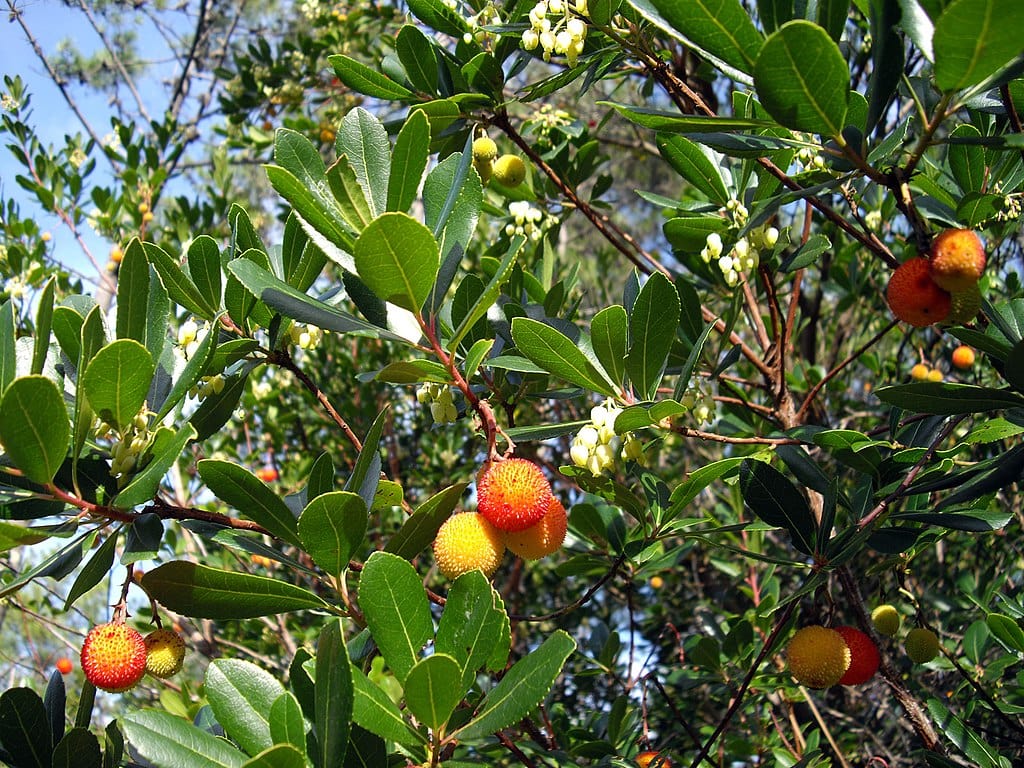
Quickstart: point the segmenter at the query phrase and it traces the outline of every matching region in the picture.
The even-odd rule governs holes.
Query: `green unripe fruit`
[[[891,637],[895,635],[898,631],[901,623],[901,617],[896,608],[889,604],[878,605],[872,612],[871,615],[872,622],[876,631],[883,635]]]
[[[495,160],[498,154],[498,148],[495,142],[489,137],[483,136],[474,140],[472,146],[472,153],[474,162],[485,162],[489,163]]]
[[[487,184],[492,175],[493,167],[493,163],[489,160],[478,160],[474,158],[473,165],[481,179],[483,185]]]
[[[521,184],[525,180],[526,174],[526,168],[525,164],[521,158],[515,155],[509,154],[505,154],[500,157],[494,162],[493,171],[493,177],[502,185],[508,187],[515,187]]]
[[[932,661],[939,654],[939,641],[937,635],[927,628],[913,628],[908,633],[904,645],[908,656],[914,663],[922,664]]]
[[[949,325],[960,325],[972,322],[981,309],[982,299],[980,288],[976,284],[964,290],[951,293],[951,307],[949,315],[944,322]]]

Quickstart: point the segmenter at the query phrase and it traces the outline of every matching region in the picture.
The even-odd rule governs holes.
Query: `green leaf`
[[[500,603],[500,598],[482,572],[475,570],[459,576],[451,586],[439,624],[435,641],[435,651],[449,655],[457,661],[461,670],[461,679],[452,685],[462,697],[473,683],[480,668],[484,666],[494,652],[501,639],[501,630],[507,614],[495,605]]]
[[[100,768],[103,764],[103,758],[99,742],[96,736],[85,728],[76,727],[68,731],[55,746],[52,758],[52,768]]]
[[[338,153],[347,155],[357,179],[365,194],[375,217],[385,212],[390,173],[391,147],[386,131],[378,119],[365,109],[357,107],[346,114],[341,123],[336,141]]]
[[[953,177],[964,193],[971,192],[981,192],[987,177],[987,171],[984,148],[976,145],[962,144],[950,144],[948,150],[948,160]],[[969,124],[962,124],[956,126],[950,133],[950,138],[980,137],[981,135],[977,128]]]
[[[50,347],[56,278],[50,276],[39,295],[37,301],[36,316],[34,332],[34,346],[30,373],[34,375],[42,373]]]
[[[301,546],[296,518],[282,499],[266,484],[242,466],[226,461],[207,459],[198,462],[197,467],[200,476],[214,495],[234,508],[247,518],[259,524],[273,535],[297,546]]]
[[[376,768],[387,764],[387,750],[384,740],[380,737],[355,723],[351,730],[344,768]]]
[[[193,413],[189,420],[196,431],[196,440],[202,441],[219,431],[232,417],[244,390],[251,367],[245,368],[237,374],[226,377],[223,390],[218,394],[213,394],[205,398],[202,403]]]
[[[308,296],[282,281],[252,262],[244,260],[236,260],[229,263],[228,270],[238,278],[243,285],[259,299],[288,318],[340,333],[356,333],[408,343],[406,339],[379,328],[333,306]]]
[[[1024,406],[1024,398],[1012,391],[965,384],[936,382],[916,382],[908,384],[887,386],[878,389],[873,392],[881,401],[915,413],[925,413],[941,415],[953,415],[967,413],[976,413]]]
[[[970,759],[970,764],[979,768],[1003,768],[1004,764],[998,751],[982,739],[979,734],[964,723],[964,721],[948,710],[942,702],[931,697],[927,702],[927,707],[937,729],[942,733]]]
[[[525,237],[517,235],[511,238],[508,248],[494,273],[483,290],[459,322],[453,333],[448,345],[449,351],[454,351],[458,345],[466,336],[487,313],[494,304],[501,290],[515,266],[516,258],[525,243]],[[474,276],[468,275],[467,280]]]
[[[477,709],[477,715],[465,726],[451,735],[461,742],[469,742],[482,739],[499,730],[519,721],[533,710],[550,691],[565,662],[576,647],[575,641],[562,630],[556,630],[537,648],[512,666],[498,684],[489,691]]]
[[[411,714],[420,722],[435,731],[444,726],[463,696],[462,671],[458,662],[450,656],[439,652],[419,661],[410,671],[406,680],[405,691],[406,705]]]
[[[70,438],[70,425],[63,397],[55,384],[49,379],[39,375],[18,378],[9,384],[0,400],[0,442],[10,459],[24,474],[27,479],[40,484],[47,484],[52,480],[67,454]]]
[[[138,413],[146,399],[155,371],[155,364],[149,351],[137,341],[130,339],[119,339],[100,349],[89,363],[82,378],[81,385],[92,409],[102,420],[119,428],[126,428]]]
[[[222,284],[220,252],[216,241],[208,235],[200,235],[192,240],[188,249],[186,262],[189,274],[193,282],[202,296],[205,304],[217,311],[221,307]]]
[[[338,54],[327,57],[340,81],[356,92],[376,98],[387,100],[396,100],[407,99],[415,95],[412,91],[383,74],[345,55]]]
[[[347,156],[342,155],[327,170],[327,181],[345,220],[355,233],[361,232],[364,227],[374,218],[365,193]]]
[[[434,233],[438,243],[438,249],[449,271],[442,270],[441,274],[447,279],[438,279],[438,288],[430,303],[431,312],[435,312],[439,309],[459,263],[474,235],[483,200],[483,192],[479,177],[471,171],[470,155],[456,153],[439,163],[428,173],[423,187],[424,222]],[[435,127],[432,132],[435,136],[438,132]]]
[[[655,273],[647,280],[636,299],[629,318],[630,349],[625,361],[626,370],[640,396],[645,399],[653,399],[658,389],[675,336],[675,332],[681,310],[679,296],[673,283],[661,273]]]
[[[477,372],[480,366],[489,354],[495,343],[495,339],[483,338],[476,340],[466,355],[464,365],[464,378],[469,382]]]
[[[954,0],[945,9],[936,22],[932,41],[935,55],[935,83],[943,91],[959,90],[980,83],[1023,53],[1019,30],[1024,27],[1024,6],[1016,0]]]
[[[354,693],[351,667],[339,618],[333,619],[324,626],[318,639],[316,656],[315,721],[314,725],[319,753],[319,766],[342,766],[346,754],[353,711],[353,699]]]
[[[397,137],[392,154],[391,173],[388,184],[386,210],[393,212],[406,212],[413,204],[426,168],[430,143],[430,126],[426,116],[420,111],[413,111],[408,117]],[[409,26],[402,29],[414,29]],[[423,36],[416,29],[416,34]]]
[[[591,321],[591,342],[597,358],[616,386],[622,387],[626,372],[625,361],[628,349],[628,319],[626,311],[621,305],[612,305],[599,311]]]
[[[23,768],[50,768],[53,751],[52,735],[43,702],[35,692],[28,688],[11,688],[0,694],[0,743],[12,759],[10,764]]]
[[[421,650],[434,633],[429,605],[421,578],[409,562],[392,554],[377,551],[364,564],[359,586],[359,600],[372,636],[388,665],[398,680],[404,684],[409,672],[418,660]]]
[[[986,617],[986,623],[993,635],[1010,651],[1019,654],[1024,654],[1024,632],[1018,622],[1008,616],[996,613],[989,613]]]
[[[719,216],[685,216],[670,218],[663,226],[664,234],[674,249],[684,252],[699,252],[706,244],[707,236],[712,233],[724,233],[728,228],[727,222]]]
[[[606,101],[598,101],[598,105],[613,108],[622,116],[640,126],[662,133],[720,133],[736,131],[752,131],[775,127],[771,121],[737,117],[708,117],[696,115],[681,115],[677,112],[667,112],[653,108],[629,106]]]
[[[16,378],[16,326],[12,300],[0,304],[0,397],[6,388]],[[65,350],[66,353],[70,354],[69,350]]]
[[[724,205],[730,198],[718,164],[710,154],[708,149],[682,136],[660,134],[657,138],[658,149],[667,162],[685,179],[708,196],[711,201]]]
[[[406,24],[400,28],[395,40],[395,50],[412,86],[427,94],[436,95],[438,91],[438,63],[434,47],[425,35],[414,25]],[[409,119],[413,118],[411,113]]]
[[[406,560],[410,560],[415,557],[433,541],[440,526],[447,519],[458,504],[468,483],[458,483],[443,490],[423,502],[403,524],[399,531],[391,537],[383,550]]]
[[[247,758],[242,752],[225,740],[203,730],[180,718],[163,711],[151,710],[135,710],[122,715],[119,719],[119,723],[135,753],[147,761],[157,766],[199,768],[241,768]]]
[[[304,509],[298,520],[298,534],[304,548],[319,567],[332,576],[337,577],[346,569],[352,554],[364,539],[367,525],[367,510],[363,499],[353,493],[341,491],[322,494],[313,499]]]
[[[412,13],[431,28],[448,35],[459,38],[467,31],[466,21],[462,18],[458,12],[450,9],[443,4],[442,0],[412,0],[406,4]]]
[[[379,445],[387,417],[388,408],[386,406],[377,416],[367,433],[351,474],[344,486],[344,490],[356,493],[362,498],[367,509],[371,509],[373,505],[380,479],[381,460],[379,450]]]
[[[751,73],[756,58],[765,41],[754,25],[748,12],[738,0],[650,0],[651,3],[678,32],[697,47],[744,73]]]
[[[274,676],[252,663],[241,659],[214,659],[207,668],[205,682],[206,697],[217,720],[231,738],[249,754],[254,755],[274,745],[271,735],[269,715],[272,705],[286,691]]]
[[[740,481],[744,502],[757,517],[768,524],[786,529],[790,534],[794,547],[804,554],[811,555],[815,553],[815,536],[817,527],[806,499],[785,476],[766,462],[748,459],[742,463],[740,470]]]
[[[255,756],[244,764],[242,768],[307,768],[305,749],[301,751],[291,744],[276,744]]]
[[[185,446],[198,435],[191,423],[186,423],[175,433],[165,429],[158,430],[149,452],[153,457],[142,470],[133,477],[127,486],[116,495],[112,503],[120,508],[128,508],[151,501],[155,496],[166,473],[183,454]]]
[[[200,379],[207,369],[207,365],[213,357],[217,344],[217,320],[213,326],[204,333],[192,355],[178,376],[155,418],[155,423],[160,423],[166,415],[184,399],[190,390]]]
[[[398,707],[379,686],[368,679],[367,675],[354,665],[351,670],[354,692],[353,721],[363,728],[383,738],[406,746],[415,747],[425,742],[424,736],[409,726]]]
[[[295,696],[286,691],[273,702],[270,709],[269,718],[271,736],[273,744],[291,744],[304,753],[306,748],[306,729],[301,708]]]
[[[801,20],[795,20],[784,25],[769,37],[759,55],[754,70],[754,83],[763,107],[781,124],[791,129],[837,137],[845,126],[850,78],[846,62],[837,45],[820,26]]]
[[[614,387],[607,381],[607,374],[597,368],[572,340],[554,328],[541,322],[525,317],[517,317],[511,323],[511,333],[520,352],[543,369],[569,382],[608,396],[614,396]]]
[[[172,561],[146,573],[142,583],[147,593],[170,610],[197,618],[224,619],[251,618],[305,609],[323,609],[327,604],[312,592],[289,583],[265,577],[218,570],[186,561]]]
[[[404,213],[390,212],[379,216],[367,226],[356,241],[353,252],[357,273],[363,281],[379,298],[416,313],[430,293],[439,270],[440,260],[437,242],[428,228]]]
[[[110,572],[113,564],[119,537],[116,531],[107,537],[99,549],[94,552],[86,565],[82,568],[68,592],[64,606],[66,612],[78,599],[102,581]]]
[[[156,271],[167,293],[174,302],[198,317],[210,320],[217,314],[217,307],[206,304],[202,294],[176,260],[154,243],[144,242],[142,245],[147,258]]]

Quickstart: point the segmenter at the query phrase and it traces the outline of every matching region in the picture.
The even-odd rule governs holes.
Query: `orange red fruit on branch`
[[[81,650],[81,666],[86,677],[95,687],[108,692],[124,692],[136,686],[146,672],[147,649],[145,641],[138,631],[122,623],[109,623],[95,626],[87,635]]]

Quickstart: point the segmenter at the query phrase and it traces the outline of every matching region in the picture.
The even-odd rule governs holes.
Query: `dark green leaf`
[[[12,764],[18,768],[50,768],[53,751],[52,735],[43,702],[35,692],[27,688],[11,688],[0,694],[0,743],[12,759]]]
[[[438,90],[438,63],[433,45],[425,35],[416,27],[407,23],[399,30],[395,40],[395,50],[412,86],[427,94],[436,95]],[[408,116],[411,121],[413,112]]]
[[[954,0],[945,9],[936,22],[932,41],[934,48],[936,86],[945,91],[959,90],[979,83],[1022,54],[1022,49],[1019,31],[1024,25],[1024,6],[1016,0]]]
[[[52,768],[101,768],[103,761],[99,742],[96,736],[85,728],[72,728],[55,746],[52,759]]]
[[[486,315],[488,311],[494,304],[502,287],[508,279],[515,264],[516,258],[525,243],[525,238],[517,235],[511,238],[508,248],[497,268],[485,287],[461,317],[448,344],[448,349],[454,351],[458,345],[476,326]],[[459,287],[460,291],[474,275],[468,275]],[[455,321],[453,307],[453,323]]]
[[[339,80],[353,90],[359,93],[386,100],[399,100],[409,98],[415,95],[409,89],[377,71],[345,55],[338,54],[327,57]]]
[[[212,320],[217,311],[217,307],[205,304],[202,294],[177,262],[157,245],[149,242],[143,242],[143,248],[147,258],[156,271],[169,297],[176,303],[200,318]]]
[[[217,720],[231,738],[250,754],[255,755],[273,745],[269,716],[273,703],[286,692],[274,676],[252,663],[239,659],[214,659],[207,668],[205,682],[206,697]]]
[[[696,133],[722,133],[734,131],[747,131],[774,127],[770,121],[730,117],[709,117],[694,115],[680,115],[675,112],[666,112],[651,108],[635,107],[607,102],[598,102],[598,105],[610,107],[627,119],[643,127],[660,132],[689,134]]]
[[[978,413],[993,410],[1024,406],[1024,398],[1015,392],[966,384],[935,382],[916,382],[908,384],[882,387],[873,392],[883,402],[902,408],[911,412],[944,415],[953,415],[967,413]]]
[[[657,136],[658,148],[664,158],[681,176],[707,195],[711,201],[724,205],[730,197],[717,162],[706,148],[680,135],[662,135]]]
[[[27,479],[40,484],[47,484],[52,480],[67,454],[70,438],[70,425],[63,397],[55,384],[49,379],[39,375],[18,378],[9,384],[0,400],[0,441],[9,458],[24,474]]]
[[[47,356],[49,352],[54,308],[54,296],[56,281],[56,277],[50,277],[39,294],[37,299],[34,346],[30,374],[42,374]]]
[[[270,709],[269,718],[271,737],[274,744],[290,744],[305,752],[306,746],[306,729],[301,708],[295,696],[288,692],[284,692],[274,701]]]
[[[148,594],[172,611],[199,618],[224,619],[251,618],[298,610],[323,608],[326,603],[313,593],[289,583],[265,577],[218,570],[186,561],[172,561],[146,573],[142,581]]]
[[[69,591],[65,601],[64,610],[66,611],[82,596],[98,584],[110,573],[113,563],[119,538],[118,531],[113,531],[93,554],[86,565],[80,571]]]
[[[379,450],[379,444],[387,418],[388,408],[384,408],[378,415],[368,431],[350,476],[344,485],[344,490],[358,494],[363,500],[367,509],[372,508],[380,478],[381,460]]]
[[[389,185],[391,145],[384,128],[378,119],[365,109],[357,107],[346,114],[341,123],[336,142],[338,153],[347,155],[360,185],[363,189],[374,216],[378,216],[386,211],[387,190]]]
[[[607,381],[607,375],[602,371],[582,352],[577,344],[553,327],[527,317],[517,317],[512,321],[511,332],[519,351],[545,370],[569,382],[608,396],[615,395],[613,386]]]
[[[616,385],[622,387],[625,376],[625,361],[627,352],[628,332],[628,320],[626,310],[620,305],[613,305],[599,311],[591,322],[591,339],[595,354],[602,365]]]
[[[364,229],[355,243],[353,253],[357,272],[365,284],[380,298],[415,313],[420,309],[431,290],[438,273],[440,262],[438,247],[429,229],[404,213],[391,212],[379,216]]]
[[[12,301],[8,300],[0,305],[0,397],[6,388],[16,378],[16,327]],[[70,355],[70,351],[65,349],[66,353]]]
[[[291,744],[277,744],[261,752],[246,762],[241,768],[306,768],[307,764],[305,749],[301,751]]]
[[[189,441],[197,437],[196,431],[192,424],[186,423],[175,433],[165,429],[158,430],[150,450],[153,457],[138,474],[133,477],[127,486],[116,495],[113,502],[116,506],[127,508],[149,502],[154,498],[163,479],[167,472],[182,455],[185,447]]]
[[[462,679],[462,671],[458,662],[450,656],[437,651],[432,655],[417,662],[408,674],[405,687],[406,706],[412,715],[432,730],[436,730],[444,726],[463,696]]]
[[[994,636],[1011,652],[1024,655],[1024,631],[1018,622],[1008,616],[996,613],[989,613],[986,617],[986,623]]]
[[[389,180],[386,210],[394,212],[406,212],[412,206],[421,183],[428,159],[430,140],[430,126],[426,117],[421,111],[415,111],[410,114],[397,137],[392,154],[391,174]],[[412,29],[422,38],[422,33],[408,26],[402,29]]]
[[[941,732],[967,756],[975,768],[1003,768],[1004,764],[998,751],[982,739],[978,733],[964,723],[964,721],[948,710],[942,702],[931,697],[927,702],[927,707],[937,729]]]
[[[473,570],[458,577],[449,590],[445,607],[440,620],[435,641],[435,651],[448,655],[457,661],[461,670],[461,679],[456,681],[452,686],[461,698],[470,687],[479,671],[495,651],[501,640],[501,629],[507,614],[496,605],[500,600],[487,579],[480,570]]]
[[[137,414],[145,401],[155,372],[155,364],[149,351],[137,341],[130,339],[120,339],[100,349],[89,363],[82,378],[81,385],[93,411],[109,424],[123,429],[129,425]]]
[[[687,40],[692,42],[694,46],[740,71],[748,74],[753,71],[754,63],[765,41],[754,25],[749,13],[738,0],[650,0],[650,2],[671,25]]]
[[[354,493],[344,492],[330,492],[317,496],[304,509],[298,520],[298,534],[304,548],[319,567],[332,576],[337,577],[348,567],[348,562],[355,550],[363,541],[367,525],[367,510],[363,499]]]
[[[363,728],[384,738],[406,746],[417,747],[425,741],[424,737],[409,726],[397,706],[380,687],[373,683],[357,666],[351,669],[354,692],[353,721]]]
[[[786,529],[790,534],[794,547],[806,555],[815,553],[815,535],[817,527],[810,509],[805,498],[785,476],[765,462],[747,459],[742,463],[740,471],[740,485],[745,503],[756,516],[768,524]]]
[[[349,738],[350,724],[353,712],[353,689],[352,672],[340,620],[334,619],[327,623],[321,631],[317,645],[315,670],[316,676],[315,720],[314,725],[319,753],[319,765],[324,766],[339,766],[343,764]]]
[[[635,302],[629,317],[630,349],[624,364],[634,387],[642,399],[652,399],[657,392],[674,339],[680,313],[680,301],[675,286],[663,274],[655,273],[646,281]]]
[[[189,274],[193,282],[202,296],[206,306],[213,308],[215,312],[219,310],[221,305],[222,283],[219,248],[216,241],[208,235],[200,235],[192,240],[188,249],[186,262]]]
[[[948,160],[952,174],[963,193],[972,192],[981,192],[987,177],[987,169],[985,159],[985,151],[981,146],[966,144],[950,144],[948,150]],[[981,137],[977,128],[969,124],[959,124],[950,133],[951,138]]]
[[[215,495],[249,519],[259,524],[272,534],[300,547],[296,518],[282,499],[266,484],[242,466],[226,461],[207,459],[198,462],[197,469],[204,482]]]

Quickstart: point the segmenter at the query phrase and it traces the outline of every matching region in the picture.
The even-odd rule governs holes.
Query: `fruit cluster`
[[[567,530],[567,515],[562,504],[553,494],[549,483],[538,466],[520,457],[490,463],[480,474],[477,485],[478,512],[460,512],[448,518],[439,529],[434,544],[434,555],[439,568],[446,577],[453,579],[472,570],[479,569],[490,579],[501,563],[506,548],[524,559],[539,559],[553,553],[562,546]]]
[[[135,687],[146,672],[158,678],[167,678],[180,671],[186,650],[184,640],[175,632],[165,629],[156,629],[144,638],[137,630],[119,622],[112,622],[93,627],[85,638],[80,655],[81,666],[88,681],[101,690],[114,693],[123,692]]]
[[[812,688],[826,688],[835,685],[860,685],[872,679],[880,663],[880,655],[876,646],[869,636],[854,627],[843,626],[833,629],[818,625],[809,625],[798,630],[788,644],[786,651],[790,673],[799,684]]]
[[[983,244],[975,231],[964,229],[947,229],[938,235],[933,242],[928,256],[915,256],[902,263],[891,275],[887,289],[887,301],[893,313],[897,318],[917,327],[925,327],[934,323],[963,324],[971,321],[981,308],[981,296],[978,283],[987,262]]]
[[[929,663],[939,655],[939,638],[932,630],[922,627],[917,627],[909,630],[904,640],[904,648],[911,661],[917,664]],[[883,635],[890,637],[895,637],[899,631],[901,624],[901,616],[895,607],[890,604],[883,604],[878,606],[872,611],[871,618],[876,631]]]

